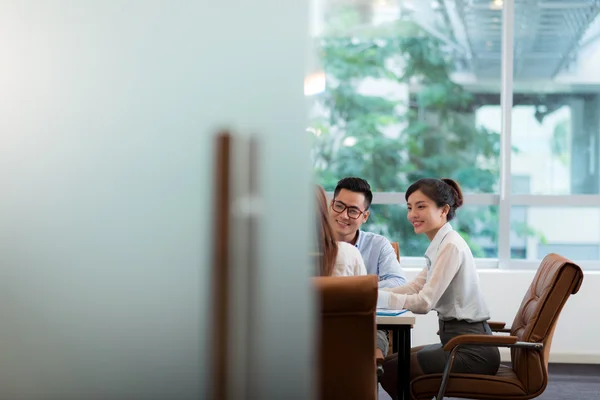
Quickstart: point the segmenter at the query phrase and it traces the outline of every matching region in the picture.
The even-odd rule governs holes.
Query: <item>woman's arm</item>
[[[426,281],[428,270],[426,266],[413,280],[408,283],[404,285],[393,288],[389,288],[381,289],[382,290],[399,294],[411,294],[418,293],[423,287]]]
[[[379,291],[378,307],[394,309],[407,309],[416,313],[428,313],[445,292],[458,270],[462,262],[461,253],[457,246],[450,243],[441,250],[436,262],[432,267],[433,271],[429,279],[418,292],[409,294],[400,294],[393,292]]]
[[[392,288],[388,288],[380,289],[378,293],[378,297],[377,308],[390,309],[395,309],[389,306],[389,300],[391,294],[399,295],[412,294],[418,293],[423,287],[426,281],[428,270],[426,266],[413,280],[405,285]]]

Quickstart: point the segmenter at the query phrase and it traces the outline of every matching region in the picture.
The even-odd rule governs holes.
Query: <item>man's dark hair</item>
[[[344,189],[357,193],[361,193],[365,196],[366,210],[370,207],[372,201],[373,195],[369,184],[366,180],[356,177],[346,177],[338,181],[337,185],[334,192],[334,198],[336,198],[340,191]]]

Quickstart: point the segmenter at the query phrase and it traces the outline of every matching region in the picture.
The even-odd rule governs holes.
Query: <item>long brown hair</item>
[[[319,275],[324,276],[331,276],[333,272],[338,251],[338,244],[333,233],[333,230],[329,222],[329,217],[325,190],[321,186],[317,185],[316,189],[317,211],[318,215],[317,228],[318,248],[320,255]]]

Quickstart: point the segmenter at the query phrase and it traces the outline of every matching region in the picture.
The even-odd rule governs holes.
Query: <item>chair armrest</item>
[[[377,377],[379,377],[383,375],[384,371],[383,366],[384,358],[382,352],[378,349],[377,348],[375,360],[376,362],[376,371]]]
[[[540,351],[544,348],[543,343],[531,342],[520,342],[516,336],[492,335],[470,334],[455,336],[447,342],[443,349],[450,352],[444,371],[438,393],[436,398],[443,399],[444,395],[451,373],[453,365],[458,349],[462,346],[474,345],[475,346],[505,347],[512,348],[523,348],[531,350]]]
[[[462,346],[474,345],[479,346],[504,347],[513,348],[522,348],[539,351],[543,349],[543,343],[531,342],[520,342],[516,336],[494,335],[468,334],[454,337],[446,343],[443,349],[450,352],[448,360],[445,367],[438,393],[436,398],[443,399],[444,395],[450,376],[452,368],[458,349]]]
[[[506,324],[505,322],[492,321],[488,321],[488,324],[492,330],[502,329],[505,328]]]
[[[516,348],[522,348],[534,350],[543,350],[543,343],[533,342],[520,342],[516,336],[488,335],[466,334],[468,335],[460,335],[455,337],[448,341],[444,347],[444,351],[452,351],[453,354],[459,346],[470,345],[501,347]]]
[[[487,335],[470,334],[466,334],[457,336],[448,341],[444,347],[444,351],[450,351],[459,345],[484,345],[500,347],[505,347],[517,343],[518,338],[515,336]]]
[[[506,324],[505,322],[492,321],[488,321],[488,324],[493,332],[511,333],[510,332],[510,328],[505,328]]]

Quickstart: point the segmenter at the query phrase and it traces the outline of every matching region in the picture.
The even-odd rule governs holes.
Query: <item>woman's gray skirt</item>
[[[452,338],[459,335],[470,334],[484,334],[491,335],[492,333],[487,321],[472,323],[455,319],[446,321],[439,319],[439,332],[441,343],[428,345],[417,352],[417,357],[424,374],[440,373],[444,371],[450,352],[443,351],[443,346]],[[485,346],[461,346],[457,351],[452,370],[452,372],[461,373],[490,374],[496,374],[500,364],[500,355],[497,347]]]

